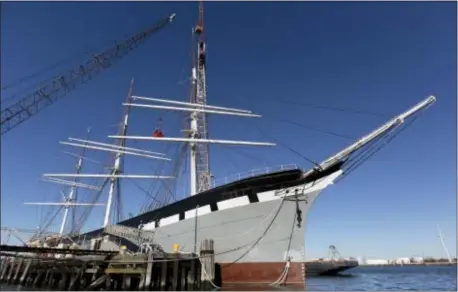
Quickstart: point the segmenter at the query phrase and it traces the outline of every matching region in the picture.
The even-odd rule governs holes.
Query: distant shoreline
[[[447,263],[449,262],[432,262],[428,263],[417,263],[397,264],[359,264],[359,266],[369,267],[374,266],[372,267],[389,266],[452,266],[457,265],[457,262]]]

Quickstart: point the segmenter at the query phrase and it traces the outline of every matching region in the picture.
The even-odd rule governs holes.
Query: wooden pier
[[[204,240],[201,245],[201,251],[200,256],[196,254],[168,253],[153,251],[146,253],[129,254],[123,251],[117,252],[101,252],[86,250],[72,250],[72,253],[66,253],[61,250],[49,248],[45,249],[7,246],[1,246],[0,283],[17,284],[32,288],[51,290],[69,291],[104,290],[124,291],[129,290],[183,291],[212,290],[215,277],[213,240]]]

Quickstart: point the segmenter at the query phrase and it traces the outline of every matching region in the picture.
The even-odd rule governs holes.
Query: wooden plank
[[[125,267],[127,268],[106,268],[104,271],[105,274],[144,274],[146,271],[146,269],[137,267],[138,268],[129,268]]]

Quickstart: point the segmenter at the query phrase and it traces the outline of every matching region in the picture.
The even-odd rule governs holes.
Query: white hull
[[[161,227],[153,228],[154,222],[145,225],[144,230],[155,230],[155,243],[160,244],[165,251],[172,252],[174,244],[179,244],[181,252],[193,252],[196,245],[199,252],[199,243],[204,239],[213,239],[215,244],[215,261],[219,263],[241,263],[286,262],[287,255],[291,257],[291,262],[304,262],[304,243],[306,216],[310,207],[317,196],[343,172],[339,170],[317,181],[304,185],[300,185],[281,190],[275,190],[257,194],[259,202],[251,204],[246,196],[219,202],[218,201],[219,211],[199,215],[196,220],[195,211],[188,211],[184,220],[172,223],[173,215],[160,223]],[[301,211],[302,222],[297,228],[297,219],[295,190],[298,190],[298,205]],[[198,210],[203,212],[207,208],[203,207]],[[197,233],[194,229],[197,224]]]

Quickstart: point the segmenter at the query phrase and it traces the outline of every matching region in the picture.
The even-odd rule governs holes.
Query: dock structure
[[[7,246],[0,246],[1,261],[0,265],[0,283],[17,284],[30,288],[65,291],[96,291],[105,290],[124,291],[128,290],[185,291],[210,290],[214,280],[214,259],[213,240],[205,240],[201,245],[203,257],[194,252],[184,254],[179,252],[167,253],[155,250],[150,250],[145,253],[128,253],[124,250],[118,251],[82,250],[70,250],[50,248]]]

